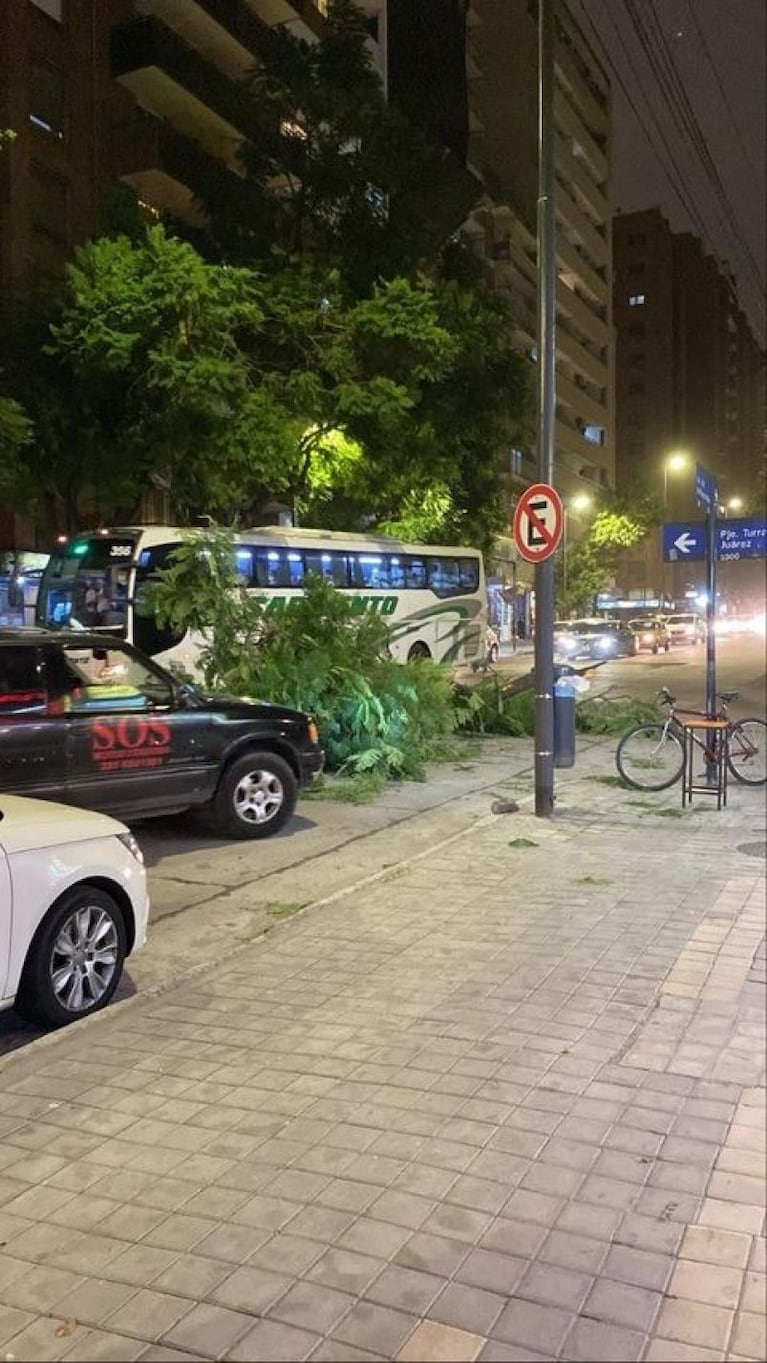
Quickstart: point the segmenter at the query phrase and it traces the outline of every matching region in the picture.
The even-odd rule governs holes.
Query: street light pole
[[[538,456],[539,482],[553,485],[554,471],[556,383],[555,362],[556,292],[557,287],[554,152],[554,0],[538,0],[538,79],[539,101],[537,239]],[[550,818],[554,805],[554,674],[553,651],[554,621],[554,558],[549,557],[535,567],[536,613],[535,644],[535,815]]]

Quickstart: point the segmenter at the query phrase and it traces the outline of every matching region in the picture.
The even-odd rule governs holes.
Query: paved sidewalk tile
[[[219,1360],[419,1360],[449,1363],[606,1359],[654,1363],[759,1360],[765,1352],[764,890],[759,864],[738,852],[744,823],[761,817],[760,792],[738,788],[720,813],[687,812],[673,824],[596,777],[613,770],[612,743],[590,738],[573,773],[562,773],[556,816],[539,822],[523,807],[511,825],[477,800],[475,825],[407,865],[298,917],[204,976],[115,1010],[0,1064],[0,1354],[12,1359]],[[650,847],[662,894],[653,893],[635,870],[638,846]]]

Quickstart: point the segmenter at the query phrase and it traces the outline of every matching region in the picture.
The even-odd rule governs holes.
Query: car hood
[[[126,832],[125,826],[110,816],[49,801],[0,794],[0,846],[9,854],[67,843],[83,842]]]

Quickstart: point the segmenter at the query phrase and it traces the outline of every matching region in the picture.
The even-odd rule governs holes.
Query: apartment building
[[[150,213],[168,211],[193,224],[201,218],[194,187],[201,183],[231,188],[235,177],[243,173],[238,154],[246,142],[259,136],[258,124],[238,87],[254,68],[273,27],[282,25],[311,42],[321,34],[328,0],[4,0],[0,7],[0,127],[13,129],[17,138],[0,153],[0,296],[38,277],[43,284],[58,277],[74,246],[100,229],[105,195],[116,179],[133,188]],[[378,70],[385,77],[386,0],[363,0],[369,18],[371,55]]]
[[[556,482],[566,499],[595,495],[614,484],[612,278],[611,217],[608,200],[611,120],[610,84],[602,66],[564,3],[556,7],[555,82],[555,160],[558,276],[556,347],[557,382],[556,439]],[[495,287],[509,294],[517,326],[516,341],[536,363],[536,205],[538,189],[537,144],[537,0],[470,0],[467,13],[466,54],[469,137],[467,160],[483,187],[483,199],[464,228],[485,260]],[[529,482],[537,473],[533,450],[513,452],[510,473]]]
[[[694,496],[694,464],[698,460],[716,476],[723,505],[748,506],[765,459],[764,397],[765,357],[738,302],[735,278],[727,266],[706,252],[700,240],[688,232],[674,233],[659,208],[615,216],[613,227],[615,273],[613,311],[616,330],[616,388],[617,482],[620,490],[640,482],[662,500],[666,520],[700,519]],[[634,587],[663,578],[676,597],[693,588],[682,567],[660,569],[660,544],[651,543],[628,559],[625,575],[627,585]]]

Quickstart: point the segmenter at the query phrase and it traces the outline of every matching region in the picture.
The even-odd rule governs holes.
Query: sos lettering
[[[96,757],[106,756],[119,753],[150,749],[155,753],[169,749],[171,742],[171,727],[161,720],[136,716],[127,716],[114,723],[95,721],[93,728],[93,752]]]

